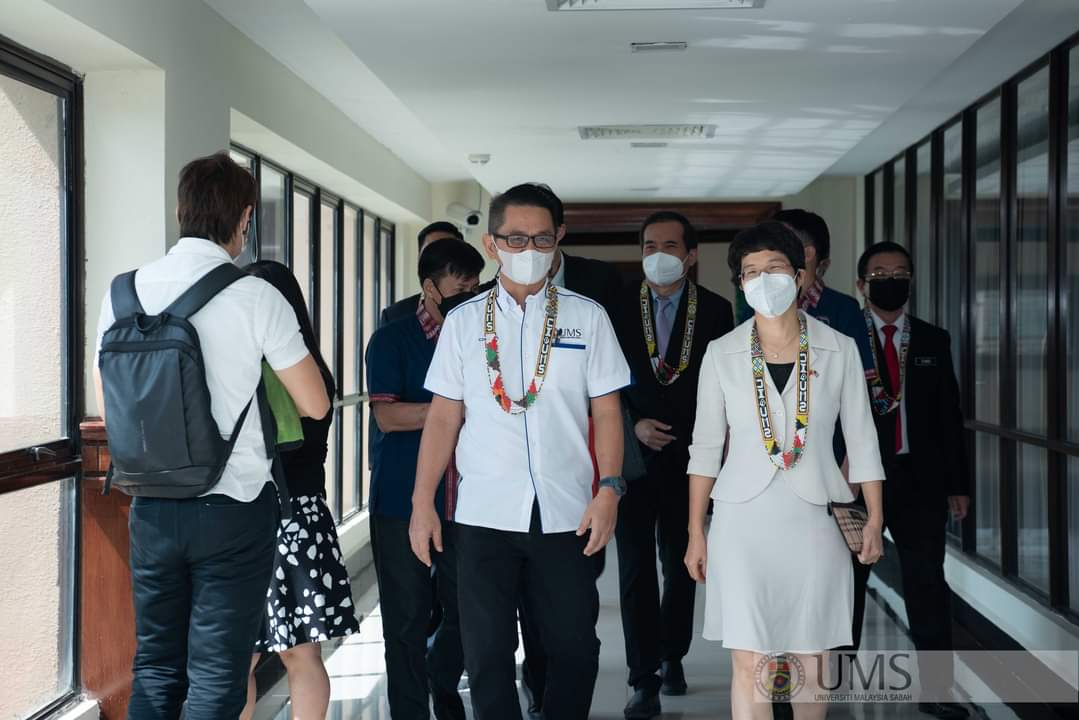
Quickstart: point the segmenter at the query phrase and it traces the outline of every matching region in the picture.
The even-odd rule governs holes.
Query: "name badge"
[[[924,357],[915,357],[915,363],[916,367],[935,367],[938,365],[937,358],[932,356],[928,356]]]
[[[559,340],[554,343],[554,347],[557,348],[573,350],[585,350],[587,346],[581,342],[568,342],[561,340]]]

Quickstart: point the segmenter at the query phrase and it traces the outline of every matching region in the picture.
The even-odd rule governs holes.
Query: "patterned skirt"
[[[255,652],[279,652],[308,642],[319,642],[356,633],[359,628],[352,599],[350,583],[332,515],[320,496],[291,497],[292,517],[278,526],[275,570],[267,595],[266,614],[260,635],[256,642]]]

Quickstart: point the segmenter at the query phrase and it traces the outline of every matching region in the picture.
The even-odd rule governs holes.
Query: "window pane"
[[[961,317],[963,301],[961,280],[965,248],[963,233],[962,202],[962,123],[958,122],[945,130],[943,142],[943,186],[941,228],[942,259],[941,270],[942,303],[941,310],[941,322],[951,335],[953,360],[961,387],[963,368],[961,350],[962,331],[961,326]]]
[[[1067,161],[1068,168],[1065,234],[1065,249],[1062,315],[1066,334],[1067,362],[1067,398],[1068,412],[1067,433],[1071,440],[1079,442],[1079,364],[1079,48],[1071,52],[1070,72]],[[1079,601],[1073,593],[1073,601]]]
[[[1018,544],[1019,576],[1048,593],[1049,587],[1048,488],[1048,452],[1042,448],[1025,444],[1018,447],[1018,517],[1019,531]]]
[[[0,269],[0,378],[0,453],[66,437],[63,403],[63,367],[56,359],[62,357],[64,331],[63,310],[64,285],[62,260],[67,229],[65,224],[63,100],[9,78],[0,75]]]
[[[977,141],[976,192],[974,214],[974,295],[973,318],[975,329],[975,415],[978,420],[994,424],[1000,422],[1000,327],[1002,314],[1000,250],[1001,246],[1000,211],[1000,101],[998,98],[977,111]]]
[[[915,310],[919,316],[930,322],[936,322],[936,312],[934,270],[937,265],[933,256],[934,249],[931,243],[931,198],[932,190],[931,143],[927,141],[917,149],[916,160],[917,167],[916,184],[916,216],[914,260],[915,264]]]
[[[876,243],[884,240],[884,225],[883,221],[885,200],[884,195],[884,172],[883,169],[873,175],[874,190],[873,195],[874,199],[873,216],[874,228],[872,242]]]
[[[294,192],[293,197],[293,272],[300,284],[304,298],[310,310],[311,306],[310,289],[311,263],[311,213],[312,197],[302,192]]]
[[[381,307],[386,308],[393,302],[392,293],[393,280],[392,276],[393,270],[392,248],[393,242],[393,230],[383,226],[380,247],[381,256],[380,267],[380,285]]]
[[[1048,175],[1049,69],[1045,68],[1018,86],[1017,199],[1018,203],[1015,266],[1016,315],[1014,321],[1018,376],[1014,386],[1017,402],[1017,422],[1020,429],[1040,435],[1047,434],[1047,398],[1048,282]]]
[[[335,341],[337,335],[335,325],[335,252],[338,230],[336,205],[322,204],[320,210],[319,326],[320,348],[326,361],[333,371],[336,354]],[[334,516],[339,519],[335,509],[338,495],[338,485],[336,467],[336,423],[330,429],[326,471],[327,504],[334,512]]]
[[[976,440],[976,479],[974,504],[976,509],[976,549],[979,555],[991,560],[999,566],[1001,559],[1000,494],[1000,440],[995,436],[978,432]]]
[[[1073,610],[1079,611],[1079,457],[1068,457],[1068,472],[1067,486],[1068,506],[1068,549],[1069,569],[1070,605]]]
[[[900,158],[894,162],[893,203],[893,241],[904,246],[908,245],[906,230],[906,173],[905,158]]]
[[[0,718],[26,718],[72,688],[74,613],[74,504],[76,480],[69,479],[0,495],[0,547],[10,550],[0,554],[0,577],[4,578],[5,618],[0,627],[0,660],[8,670],[0,688]]]
[[[358,338],[358,327],[359,319],[356,298],[359,280],[357,276],[358,254],[358,241],[357,234],[358,214],[355,208],[346,205],[344,212],[343,229],[342,277],[343,326],[341,330],[343,361],[341,376],[339,380],[345,395],[358,393],[357,374],[359,357]],[[343,411],[343,509],[346,514],[358,508],[356,489],[358,480],[356,424],[356,407],[345,407]]]
[[[250,172],[253,172],[254,168],[254,162],[252,157],[247,154],[235,149],[230,149],[229,154],[230,158],[239,165]]]
[[[258,220],[259,229],[260,259],[286,263],[286,176],[263,162],[260,172],[260,210]]]
[[[363,309],[363,347],[367,348],[371,336],[376,328],[379,316],[374,290],[375,286],[376,254],[378,239],[375,235],[375,224],[371,216],[365,215],[363,221],[363,234],[362,238],[363,254],[363,285],[362,289]],[[372,431],[377,432],[377,428],[373,428],[369,406],[362,411],[363,428],[362,445],[367,451],[367,460],[363,465],[364,478],[362,504],[367,507],[371,484],[370,461],[371,463]]]

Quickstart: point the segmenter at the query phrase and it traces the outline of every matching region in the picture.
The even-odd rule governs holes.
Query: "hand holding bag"
[[[827,506],[827,511],[834,519],[850,551],[855,554],[859,554],[862,549],[864,528],[868,521],[868,512],[861,504],[854,502],[847,503],[829,502]]]

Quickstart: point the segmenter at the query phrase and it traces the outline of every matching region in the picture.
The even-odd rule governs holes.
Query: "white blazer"
[[[769,459],[761,435],[751,361],[750,338],[752,319],[708,345],[700,374],[697,411],[687,473],[717,478],[711,497],[718,501],[736,503],[749,501],[766,489],[778,472],[798,496],[812,504],[823,505],[830,501],[849,502],[854,498],[842,475],[833,450],[833,439],[837,418],[841,419],[849,462],[849,477],[852,484],[885,479],[862,363],[854,341],[811,317],[806,317],[810,348],[809,417],[805,452],[795,468],[781,472]],[[782,395],[765,369],[773,430],[782,450],[789,450],[794,431],[797,377],[797,365]],[[728,428],[731,435],[727,461],[721,465]]]

